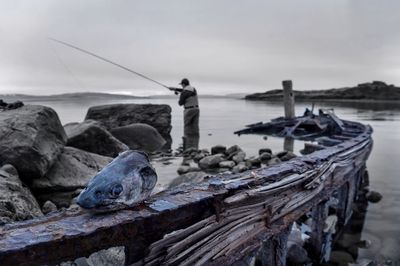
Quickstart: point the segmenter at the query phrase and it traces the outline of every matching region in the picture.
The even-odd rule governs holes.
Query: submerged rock
[[[43,215],[39,205],[29,189],[19,180],[18,174],[16,169],[11,165],[5,165],[0,168],[0,225],[8,222],[25,220],[34,218],[39,217]]]
[[[366,197],[369,202],[375,203],[379,202],[382,198],[382,196],[379,192],[373,191],[369,191],[368,193],[367,191]]]
[[[81,123],[70,123],[65,125],[64,128],[68,138],[67,142],[67,146],[73,147],[93,153],[99,154],[105,156],[112,157],[116,157],[120,153],[129,149],[127,145],[123,143],[116,138],[104,128],[99,124],[101,123],[91,120],[87,120]]]
[[[112,129],[110,131],[116,138],[127,145],[130,149],[137,150],[142,150],[148,152],[152,152],[157,151],[162,149],[166,143],[164,139],[157,130],[150,125],[139,123],[129,125]]]
[[[12,164],[17,168],[20,178],[27,182],[40,177],[44,176],[55,160],[61,152],[66,142],[66,136],[57,114],[53,109],[43,106],[31,105],[27,105],[17,109],[0,112],[0,162]]]

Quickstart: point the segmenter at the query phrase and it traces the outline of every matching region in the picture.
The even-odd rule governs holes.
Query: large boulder
[[[169,145],[173,142],[170,133],[172,128],[171,123],[171,107],[168,105],[144,104],[114,104],[110,105],[95,106],[90,108],[89,109],[85,119],[92,119],[100,122],[109,130],[118,127],[129,125],[135,123],[144,123],[153,126],[161,135],[165,139]]]
[[[15,221],[25,220],[41,216],[43,215],[39,205],[29,189],[19,180],[18,173],[16,169],[11,165],[5,165],[0,168],[0,225],[10,222]]]
[[[99,122],[92,120],[86,120],[81,123],[71,123],[64,125],[64,128],[68,138],[67,142],[67,146],[73,147],[90,152],[110,157],[116,157],[121,152],[125,151],[129,149],[129,147],[117,139],[109,132],[104,128],[103,128]]]
[[[34,180],[31,186],[34,192],[41,201],[51,200],[59,206],[59,198],[68,200],[77,194],[77,190],[85,187],[90,179],[100,171],[105,166],[112,161],[112,158],[99,155],[81,150],[71,147],[65,147],[63,152],[46,175],[44,177]],[[61,196],[57,196],[57,194],[61,194]]]
[[[166,141],[155,128],[147,124],[139,123],[129,125],[115,128],[109,131],[119,140],[127,145],[131,149],[138,150],[142,150],[148,152],[152,152],[157,151],[162,149],[166,143]]]
[[[27,105],[17,109],[0,112],[0,164],[12,164],[17,168],[20,178],[29,183],[30,180],[44,176],[62,150],[66,142],[66,135],[58,117],[55,111],[49,107],[33,105]]]

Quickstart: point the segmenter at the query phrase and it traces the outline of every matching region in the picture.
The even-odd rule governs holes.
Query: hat
[[[187,78],[183,78],[181,82],[178,84],[183,85],[189,85],[190,84],[188,79]]]

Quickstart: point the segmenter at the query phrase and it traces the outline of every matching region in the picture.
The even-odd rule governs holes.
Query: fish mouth
[[[104,203],[100,205],[86,206],[82,206],[78,204],[81,208],[85,209],[92,213],[101,213],[112,212],[124,209],[129,207],[128,205],[121,203]]]

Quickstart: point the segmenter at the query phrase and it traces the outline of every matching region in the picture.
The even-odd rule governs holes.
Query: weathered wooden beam
[[[325,222],[328,216],[329,205],[328,201],[324,201],[315,206],[312,210],[312,216],[311,237],[309,241],[309,246],[308,250],[310,254],[313,259],[318,265],[324,262],[328,262],[324,259],[326,258],[324,246],[325,248],[326,233],[324,232]]]
[[[292,227],[291,223],[287,228],[277,235],[272,236],[269,238],[265,239],[262,243],[260,250],[256,259],[256,265],[265,266],[286,266],[287,245],[287,241]]]

